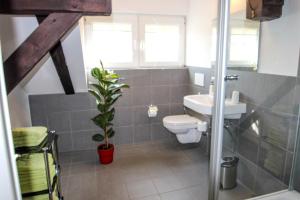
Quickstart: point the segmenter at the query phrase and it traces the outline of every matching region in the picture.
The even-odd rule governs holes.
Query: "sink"
[[[189,95],[184,97],[184,106],[198,113],[205,115],[209,115],[211,116],[213,112],[214,102],[213,96],[207,95]],[[246,113],[246,104],[244,103],[233,103],[232,104],[231,99],[226,99],[225,102],[225,109],[224,114],[226,119],[239,119],[243,113]]]

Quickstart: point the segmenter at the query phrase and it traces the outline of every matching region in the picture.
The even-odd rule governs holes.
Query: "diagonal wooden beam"
[[[50,50],[50,54],[54,63],[55,67],[65,92],[65,94],[69,95],[71,94],[75,94],[75,91],[72,82],[71,77],[69,72],[68,67],[66,63],[65,57],[62,46],[61,42],[60,41]],[[47,17],[48,16],[37,16],[37,19],[40,25]]]
[[[53,48],[68,31],[80,18],[82,14],[74,13],[53,13],[48,16],[39,26],[18,48],[4,63],[4,70],[6,81],[7,92],[10,93],[23,79],[48,52]]]
[[[81,13],[85,15],[110,15],[112,8],[112,4],[111,0],[0,0],[0,13],[5,14],[19,14],[42,15],[47,15],[55,12],[60,14],[60,12],[65,13],[70,12]]]

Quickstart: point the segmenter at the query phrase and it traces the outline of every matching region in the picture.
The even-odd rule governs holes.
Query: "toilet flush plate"
[[[198,113],[205,115],[212,115],[214,106],[214,100],[212,96],[208,95],[189,95],[184,97],[184,106]],[[241,116],[241,114],[246,113],[246,104],[241,102],[237,103],[232,103],[231,100],[226,100],[225,103],[225,107],[224,114],[226,119],[239,119]]]

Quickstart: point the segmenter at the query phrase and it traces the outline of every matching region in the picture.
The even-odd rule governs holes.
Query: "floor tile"
[[[157,192],[153,183],[151,180],[144,180],[146,181],[141,181],[133,182],[126,184],[128,191],[130,199],[131,198],[139,198],[148,196],[152,195],[157,194]]]

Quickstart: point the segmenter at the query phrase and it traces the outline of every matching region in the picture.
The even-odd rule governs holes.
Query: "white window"
[[[117,68],[158,67],[165,67],[184,66],[184,60],[185,22],[184,17],[174,17],[135,15],[115,15],[108,17],[86,17],[85,22],[85,41],[85,62],[88,69],[99,65],[100,59],[110,68]]]

